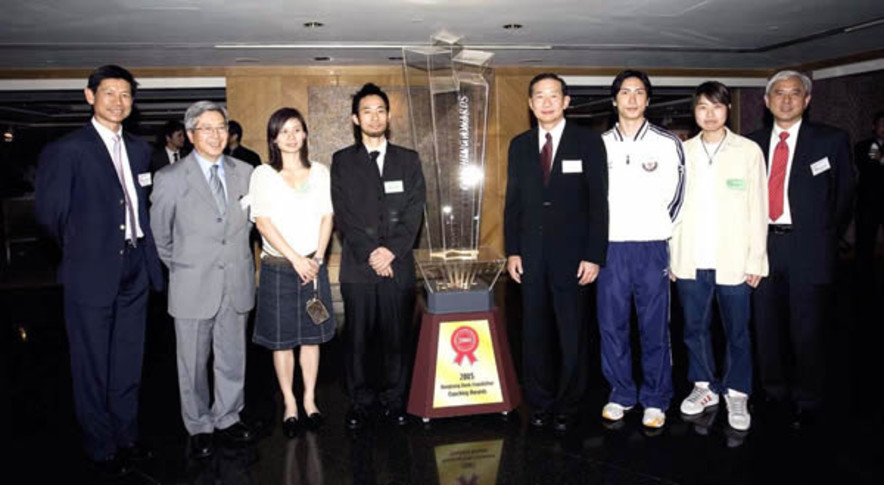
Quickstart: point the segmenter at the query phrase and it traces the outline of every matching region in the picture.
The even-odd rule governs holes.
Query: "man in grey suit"
[[[255,285],[253,260],[249,245],[248,189],[252,166],[222,154],[227,142],[227,117],[225,109],[210,101],[200,101],[190,106],[184,115],[187,134],[194,146],[193,152],[181,161],[163,168],[155,175],[151,212],[151,224],[160,258],[169,270],[168,310],[175,320],[180,397],[184,424],[191,437],[192,456],[203,458],[213,453],[212,431],[233,442],[247,442],[253,439],[253,432],[240,421],[239,413],[244,406],[245,346],[247,313],[253,308]],[[211,351],[214,352],[214,402],[211,406],[207,367]]]

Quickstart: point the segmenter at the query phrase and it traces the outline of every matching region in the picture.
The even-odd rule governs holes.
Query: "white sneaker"
[[[705,409],[719,404],[719,395],[708,388],[708,383],[703,383],[697,382],[690,394],[682,401],[680,408],[681,413],[688,415],[696,415],[702,413]]]
[[[740,431],[745,431],[749,429],[751,425],[751,416],[748,409],[748,395],[731,389],[725,394],[725,399],[728,410],[728,424],[733,428]]]
[[[603,418],[612,421],[619,421],[624,418],[624,413],[632,409],[632,406],[623,406],[617,403],[613,402],[608,402],[604,407],[602,413]]]
[[[649,407],[644,410],[642,422],[645,427],[657,429],[662,428],[665,424],[666,415],[660,408]]]

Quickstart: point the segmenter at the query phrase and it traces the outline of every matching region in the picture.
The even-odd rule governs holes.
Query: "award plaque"
[[[415,258],[426,292],[426,307],[423,317],[408,407],[409,413],[428,418],[491,412],[507,412],[517,405],[520,397],[515,378],[504,326],[499,325],[493,302],[493,288],[506,262],[496,250],[480,246],[479,233],[485,170],[485,148],[490,88],[493,74],[490,53],[464,49],[453,43],[438,43],[433,46],[403,49],[403,59],[413,141],[421,159],[427,188],[424,240],[426,247],[415,251]]]

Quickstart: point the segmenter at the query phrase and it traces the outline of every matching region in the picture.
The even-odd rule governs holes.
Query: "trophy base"
[[[452,291],[427,291],[427,309],[428,313],[440,315],[443,314],[492,311],[493,307],[493,294],[488,285],[481,281],[477,281],[470,290]]]

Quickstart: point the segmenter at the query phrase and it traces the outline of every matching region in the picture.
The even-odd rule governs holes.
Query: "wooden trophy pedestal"
[[[499,309],[488,311],[436,314],[423,311],[419,341],[414,365],[407,409],[408,413],[421,417],[426,422],[433,418],[438,418],[493,413],[505,414],[517,407],[521,400],[521,396],[514,369],[505,325],[500,318]]]

